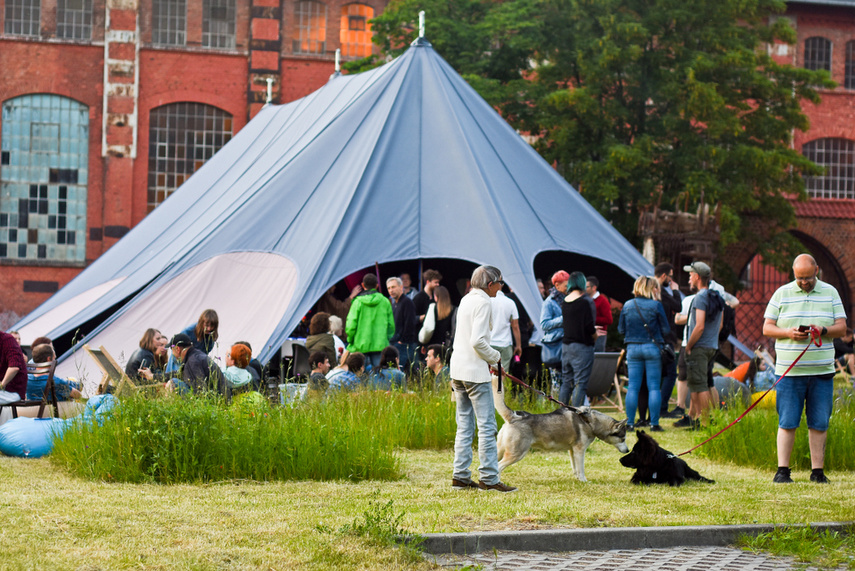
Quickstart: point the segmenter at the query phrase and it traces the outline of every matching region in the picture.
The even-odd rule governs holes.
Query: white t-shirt
[[[491,300],[492,312],[491,345],[495,347],[506,347],[514,345],[513,336],[511,326],[511,321],[519,319],[518,311],[515,303],[500,291]]]

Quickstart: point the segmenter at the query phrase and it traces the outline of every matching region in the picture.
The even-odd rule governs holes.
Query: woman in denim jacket
[[[561,346],[563,338],[563,326],[562,303],[566,295],[569,276],[568,272],[561,270],[553,275],[551,279],[553,286],[543,303],[540,318],[540,323],[543,334],[541,342],[544,346],[542,350],[542,360],[548,367],[553,380],[553,386],[557,388],[560,377],[560,370]],[[553,349],[553,354],[557,351],[557,361],[550,365],[545,361],[548,350],[546,346],[557,344],[557,349]]]
[[[634,298],[625,304],[619,318],[618,330],[624,336],[627,347],[628,389],[625,402],[627,414],[627,430],[634,427],[641,383],[646,373],[649,401],[651,431],[657,432],[663,431],[659,423],[659,416],[662,396],[660,390],[662,372],[660,346],[664,341],[663,336],[671,331],[660,300],[659,282],[653,277],[641,276],[636,280],[633,290]]]

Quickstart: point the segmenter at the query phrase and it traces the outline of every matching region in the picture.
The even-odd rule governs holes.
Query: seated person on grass
[[[389,391],[394,387],[400,390],[406,390],[406,378],[403,372],[399,370],[399,351],[391,345],[386,347],[381,351],[379,368],[371,372],[370,379],[370,383],[373,389]]]
[[[236,392],[242,392],[245,390],[251,390],[252,386],[253,376],[252,372],[249,368],[249,364],[251,359],[251,351],[245,344],[233,344],[225,360],[226,367],[223,371],[226,381],[231,389]]]
[[[156,379],[161,381],[168,358],[168,352],[167,348],[168,340],[161,332],[153,328],[148,328],[139,342],[139,348],[132,353],[125,367],[125,374],[134,381],[143,380],[151,381]]]
[[[438,389],[443,388],[448,390],[450,379],[449,369],[446,363],[446,352],[444,347],[439,344],[432,344],[427,347],[425,359],[425,369],[423,373],[423,381],[427,387],[431,382]]]
[[[190,337],[182,332],[173,337],[170,343],[172,354],[176,362],[180,365],[179,378],[174,378],[166,385],[182,394],[190,390],[197,393],[213,391],[228,398],[230,391],[222,371],[205,352],[195,347]]]
[[[81,398],[82,383],[71,379],[65,379],[54,376],[54,384],[56,396],[58,401],[67,401]],[[27,391],[26,400],[39,400],[43,398],[45,386],[46,386],[48,375],[38,375],[28,374]],[[56,359],[54,350],[50,344],[42,344],[33,348],[33,358],[30,364],[39,364],[48,363]]]
[[[330,389],[355,390],[362,384],[361,378],[365,372],[365,366],[366,360],[364,354],[357,352],[347,354],[344,363],[331,371],[327,376]]]
[[[311,368],[311,374],[308,382],[307,395],[310,398],[319,398],[323,396],[329,386],[329,383],[325,375],[330,371],[330,364],[328,354],[324,351],[314,351],[309,358],[309,364]]]

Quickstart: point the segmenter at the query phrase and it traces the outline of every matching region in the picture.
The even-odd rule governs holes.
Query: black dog
[[[672,453],[660,447],[657,441],[640,429],[636,434],[638,439],[630,453],[620,458],[621,464],[628,468],[635,468],[636,472],[631,479],[631,483],[638,484],[668,484],[672,486],[679,486],[687,480],[695,480],[706,483],[716,483],[713,481],[703,477],[697,472],[689,467],[687,463]]]

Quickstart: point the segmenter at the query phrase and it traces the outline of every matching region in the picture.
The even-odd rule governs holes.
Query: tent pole
[[[424,38],[425,34],[425,11],[420,11],[419,14],[419,38]]]

